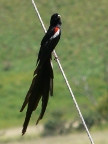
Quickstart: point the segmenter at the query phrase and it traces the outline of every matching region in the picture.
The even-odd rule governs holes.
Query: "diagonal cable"
[[[59,59],[56,59],[57,62],[63,76],[65,81],[70,93],[75,105],[79,115],[81,119],[83,124],[88,136],[91,143],[92,144],[94,144],[93,140],[89,131],[83,117],[79,107],[76,100],[71,88],[65,74],[61,65]],[[42,29],[43,27],[45,34],[47,32],[41,17],[34,1],[35,0],[32,0],[32,3],[34,7],[38,17],[42,26]],[[57,55],[55,51],[55,49],[53,52],[55,56],[56,58],[57,56]]]

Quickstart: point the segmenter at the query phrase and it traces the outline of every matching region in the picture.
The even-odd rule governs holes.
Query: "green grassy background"
[[[62,34],[61,39],[59,43],[56,48],[57,53],[64,70],[80,108],[83,114],[88,113],[91,108],[95,108],[95,104],[97,104],[99,98],[107,94],[108,94],[108,51],[108,31],[107,33],[108,25],[108,20],[107,16],[108,12],[108,0],[93,0],[89,1],[83,0],[66,0],[59,1],[57,0],[53,1],[49,0],[40,0],[35,2],[36,3],[41,15],[45,25],[48,29],[50,16],[55,12],[57,12],[61,15],[62,21]],[[22,113],[19,112],[21,106],[30,85],[32,79],[32,75],[34,70],[41,39],[43,38],[44,32],[40,24],[32,4],[30,0],[29,1],[23,0],[24,1],[14,0],[1,0],[0,3],[0,128],[6,128],[10,127],[21,126],[23,122],[25,115],[25,111]],[[75,107],[63,78],[56,62],[54,60],[54,72],[55,76],[54,83],[54,96],[50,98],[46,113],[41,123],[45,122],[50,118],[53,111],[62,111],[65,119],[70,120],[74,119],[78,115]],[[36,112],[32,116],[30,124],[34,124],[40,111],[41,103]]]

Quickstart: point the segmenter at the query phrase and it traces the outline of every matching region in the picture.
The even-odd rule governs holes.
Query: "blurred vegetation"
[[[104,95],[106,96],[101,97],[99,100],[97,108],[96,108],[98,113],[101,115],[101,121],[108,121],[108,95]]]
[[[61,40],[57,46],[56,51],[60,60],[73,91],[80,108],[83,114],[85,115],[91,111],[91,107],[94,111],[99,112],[102,117],[107,114],[107,104],[105,99],[104,101],[104,96],[108,97],[108,34],[107,29],[108,21],[107,17],[108,11],[108,0],[93,0],[89,1],[83,0],[82,1],[76,0],[67,0],[69,1],[62,0],[62,2],[57,0],[54,1],[50,0],[41,0],[36,2],[37,6],[39,10],[45,25],[48,29],[50,16],[55,12],[57,12],[61,15],[62,19],[62,35]],[[25,115],[26,110],[22,113],[19,112],[21,106],[24,98],[29,87],[32,79],[32,75],[35,68],[35,64],[41,40],[44,34],[44,32],[40,24],[32,4],[30,0],[29,1],[23,0],[24,1],[14,0],[16,1],[10,0],[0,0],[0,49],[1,47],[0,56],[0,113],[0,128],[12,127],[22,125]],[[54,60],[54,72],[55,76],[54,83],[54,96],[50,98],[46,113],[41,123],[48,122],[53,111],[62,111],[63,115],[63,119],[67,120],[72,120],[78,116],[76,109],[67,88],[57,64]],[[33,113],[30,124],[34,124],[37,118],[40,111],[41,103],[36,112]],[[102,101],[99,103],[100,96]],[[100,107],[97,110],[97,105]],[[104,110],[103,106],[106,105]]]
[[[64,114],[60,111],[56,111],[52,112],[51,117],[49,117],[49,120],[45,123],[44,128],[44,132],[43,130],[42,136],[49,136],[49,135],[51,136],[54,135],[52,136],[57,135],[59,134],[59,135],[68,133],[69,129],[66,129],[65,124],[65,119],[64,121],[63,116]]]

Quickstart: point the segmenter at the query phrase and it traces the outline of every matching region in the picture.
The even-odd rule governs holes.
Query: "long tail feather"
[[[28,102],[28,106],[25,119],[23,126],[22,133],[22,135],[24,135],[26,131],[28,125],[33,111],[37,108],[39,101],[41,98],[42,96],[42,107],[41,112],[37,121],[36,124],[38,124],[39,120],[42,119],[46,109],[49,97],[49,91],[51,96],[52,94],[53,96],[53,72],[50,62],[50,60],[49,60],[40,68],[37,67],[37,68],[34,73],[34,77],[32,81],[31,85],[28,92],[26,96],[23,104],[20,111],[21,113],[27,104]]]
[[[45,83],[43,92],[42,97],[42,105],[41,112],[37,121],[36,124],[38,124],[39,120],[41,120],[42,119],[46,109],[49,97],[49,93],[50,83],[50,77],[45,77],[44,81]],[[48,72],[48,71],[47,70],[47,72]]]
[[[24,101],[22,106],[20,110],[20,112],[22,112],[29,101],[30,96],[31,97],[33,90],[34,86],[36,86],[37,76],[36,74],[35,74],[32,81],[31,85],[28,92],[27,93]]]
[[[26,117],[23,125],[22,134],[23,136],[25,134],[29,121],[32,113],[32,109],[30,109],[29,106],[26,113]]]

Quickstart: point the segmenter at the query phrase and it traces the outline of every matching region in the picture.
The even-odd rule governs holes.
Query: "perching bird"
[[[52,97],[53,93],[53,77],[54,79],[53,71],[51,63],[51,56],[53,51],[60,39],[61,34],[61,30],[60,27],[62,23],[61,22],[61,18],[59,14],[57,13],[56,13],[52,15],[50,21],[50,25],[47,32],[43,38],[41,42],[40,50],[38,54],[37,62],[36,67],[31,85],[28,91],[24,101],[21,109],[20,111],[21,113],[27,104],[28,104],[25,120],[23,125],[22,134],[23,135],[25,134],[27,127],[29,123],[29,121],[31,117],[32,112],[36,109],[41,98],[42,98],[42,106],[40,114],[38,119],[36,123],[37,125],[39,121],[40,120],[42,119],[46,109],[49,97],[49,92]]]

